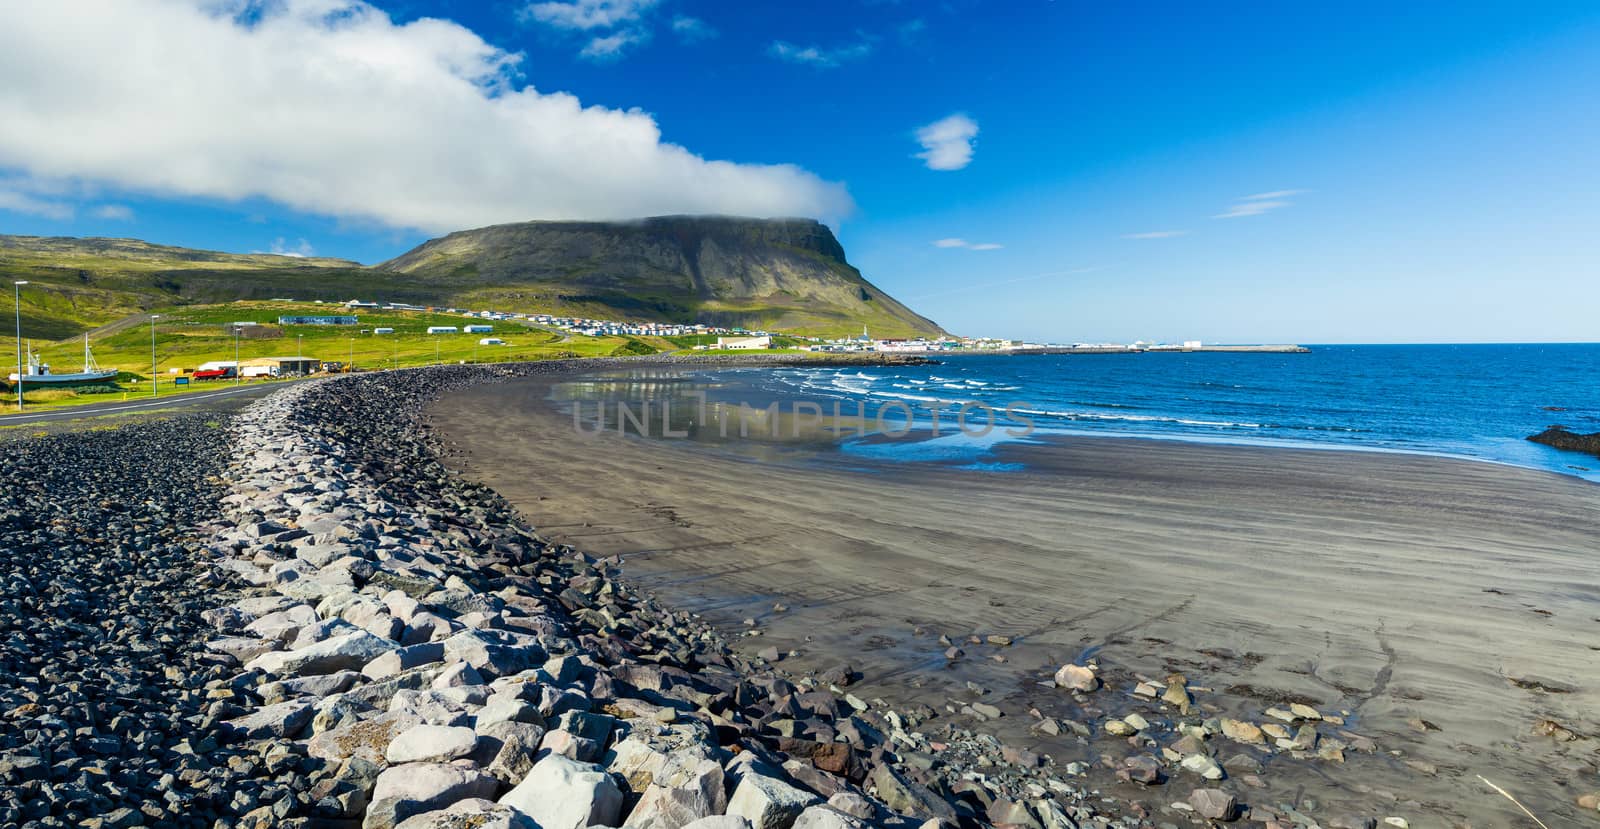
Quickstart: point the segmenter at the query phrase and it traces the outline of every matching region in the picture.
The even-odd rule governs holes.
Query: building
[[[449,334],[458,333],[459,329],[455,326],[429,326],[425,332],[430,335],[439,334]]]
[[[770,336],[744,337],[722,337],[718,336],[716,349],[739,350],[763,350],[772,348]]]
[[[308,375],[319,370],[322,361],[308,357],[268,357],[243,361],[240,365],[240,374],[244,377],[282,377]]]
[[[475,324],[465,325],[463,330],[467,333],[480,334],[486,334],[493,332],[493,326],[489,325]]]
[[[395,329],[391,327],[378,327],[373,329],[372,333],[375,335],[394,334]]]
[[[284,325],[359,325],[359,318],[355,316],[280,316],[277,324]]]
[[[496,337],[487,337],[479,340],[477,344],[481,346],[498,345],[503,345],[506,343],[503,339]]]

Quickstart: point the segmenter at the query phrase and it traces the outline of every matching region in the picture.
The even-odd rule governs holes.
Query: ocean
[[[818,401],[829,414],[835,401],[852,413],[862,405],[870,422],[883,406],[887,423],[896,423],[909,408],[919,428],[931,427],[934,410],[940,410],[943,439],[895,442],[854,435],[843,442],[845,451],[884,459],[913,461],[969,457],[973,469],[986,469],[981,454],[995,442],[1012,439],[1002,428],[980,438],[962,436],[954,426],[953,413],[963,403],[984,403],[998,411],[997,425],[1019,427],[1031,419],[1034,439],[1047,434],[1104,435],[1302,448],[1418,453],[1516,465],[1600,481],[1600,459],[1532,444],[1526,438],[1556,423],[1577,431],[1600,431],[1600,344],[1498,344],[1490,345],[1323,345],[1303,354],[1153,353],[1119,355],[948,356],[937,365],[738,369],[716,373],[762,398]],[[969,407],[969,431],[978,431],[983,409]],[[715,396],[731,403],[738,393],[730,390]]]

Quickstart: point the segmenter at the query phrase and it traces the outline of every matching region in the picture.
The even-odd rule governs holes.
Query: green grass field
[[[655,353],[673,347],[667,342],[642,338],[571,335],[517,322],[486,322],[437,313],[392,311],[354,312],[361,322],[356,326],[277,325],[278,316],[332,316],[350,314],[341,306],[278,302],[239,302],[222,305],[192,306],[160,311],[154,323],[155,370],[161,377],[163,391],[184,388],[170,385],[174,368],[185,374],[210,361],[272,357],[301,356],[353,365],[357,370],[408,367],[440,363],[482,363]],[[50,407],[117,400],[123,393],[148,393],[152,353],[152,326],[147,317],[134,317],[89,335],[95,360],[101,368],[116,368],[132,376],[108,393],[46,389],[26,393],[27,402]],[[79,337],[48,343],[31,342],[34,350],[59,373],[81,369],[83,345]],[[492,324],[494,331],[488,334],[426,334],[429,325]],[[230,381],[197,381],[186,388],[194,391],[220,387]],[[238,329],[249,333],[236,338],[232,332],[237,321],[259,324]],[[501,338],[505,345],[478,345],[486,337]],[[372,334],[375,328],[394,328],[393,334]],[[6,363],[14,364],[15,354],[6,354]]]

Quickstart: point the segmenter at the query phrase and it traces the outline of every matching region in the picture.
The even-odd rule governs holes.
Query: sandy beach
[[[612,433],[582,439],[549,402],[549,379],[477,387],[437,402],[428,417],[455,452],[450,464],[508,497],[544,536],[601,555],[620,555],[632,581],[738,635],[752,653],[771,646],[797,653],[780,664],[797,673],[849,663],[865,677],[854,693],[962,716],[979,700],[1005,713],[980,727],[1050,754],[1059,763],[1113,761],[1131,747],[1100,732],[1090,741],[1030,732],[1033,714],[1078,721],[1118,710],[1135,678],[1184,674],[1204,714],[1261,720],[1264,708],[1298,701],[1345,720],[1345,729],[1375,741],[1375,753],[1348,752],[1342,761],[1263,756],[1259,799],[1318,815],[1351,811],[1406,815],[1413,826],[1531,826],[1521,812],[1478,780],[1480,774],[1514,793],[1551,824],[1581,820],[1574,798],[1600,788],[1594,769],[1600,695],[1600,581],[1593,566],[1600,488],[1577,479],[1505,466],[1409,455],[1272,449],[1109,438],[1063,438],[998,448],[990,462],[1021,467],[1004,474],[868,460],[809,445],[756,454]],[[1098,660],[1109,683],[1087,711],[1047,683],[1061,663]],[[1178,794],[1121,783],[1098,767],[1088,772],[1120,795],[1162,804]],[[942,635],[964,652],[951,662]]]

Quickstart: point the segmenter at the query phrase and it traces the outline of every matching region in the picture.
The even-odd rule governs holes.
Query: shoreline
[[[540,526],[541,532],[577,544],[587,544],[604,552],[623,553],[627,559],[627,571],[648,588],[662,593],[677,602],[687,602],[690,607],[704,612],[724,629],[739,632],[742,618],[751,618],[752,613],[766,636],[748,640],[752,644],[777,643],[781,649],[793,647],[799,650],[819,650],[834,655],[850,652],[844,649],[829,651],[829,647],[840,648],[839,644],[805,642],[805,634],[784,638],[781,628],[782,622],[769,613],[758,613],[762,606],[755,598],[737,599],[741,589],[751,596],[747,588],[718,589],[715,584],[733,579],[733,584],[744,585],[750,584],[750,577],[737,574],[744,571],[737,563],[739,550],[723,546],[723,551],[734,555],[729,564],[720,566],[699,564],[694,562],[712,560],[694,552],[692,540],[684,542],[690,544],[684,551],[662,558],[658,555],[640,556],[641,551],[652,546],[648,529],[641,532],[640,528],[661,524],[664,515],[670,521],[680,521],[694,526],[674,529],[663,529],[657,534],[665,538],[675,532],[680,535],[692,537],[698,532],[710,536],[715,536],[714,526],[723,521],[743,526],[772,526],[775,532],[782,532],[793,520],[782,517],[785,513],[775,507],[759,513],[759,518],[752,513],[721,517],[717,510],[707,510],[704,502],[718,498],[717,493],[725,491],[714,480],[702,487],[703,482],[697,479],[694,496],[688,496],[682,481],[675,483],[652,479],[652,485],[644,487],[631,486],[629,478],[651,478],[649,469],[671,463],[685,464],[684,471],[714,477],[717,466],[776,473],[777,468],[783,469],[780,478],[791,491],[802,490],[816,482],[813,478],[795,472],[792,468],[777,466],[764,467],[761,461],[746,459],[740,460],[723,457],[698,463],[691,460],[685,460],[686,456],[697,454],[709,456],[710,452],[690,452],[684,441],[657,441],[653,443],[632,437],[627,439],[627,460],[617,463],[628,463],[646,473],[629,472],[627,480],[604,468],[609,462],[594,466],[595,455],[603,459],[617,452],[602,448],[598,450],[591,444],[585,444],[584,454],[590,456],[591,468],[584,473],[596,479],[588,492],[594,493],[583,502],[590,505],[581,522],[585,526],[579,527],[556,520],[545,521],[545,517],[558,517],[564,508],[570,513],[576,513],[577,507],[571,504],[553,503],[562,501],[553,492],[573,484],[569,474],[553,474],[566,461],[560,457],[550,457],[553,453],[558,455],[554,441],[564,438],[570,440],[570,434],[562,436],[558,430],[545,433],[533,431],[523,435],[523,439],[537,442],[544,448],[540,455],[550,463],[543,465],[507,446],[505,451],[498,453],[491,463],[478,455],[461,455],[451,465],[464,467],[467,474],[475,479],[488,483],[508,497],[528,514],[535,525]],[[1080,488],[1072,490],[1081,496],[1087,491],[1081,487],[1093,488],[1090,484],[1104,479],[1094,477],[1092,467],[1115,460],[1118,453],[1134,456],[1155,456],[1161,458],[1167,470],[1122,459],[1121,474],[1137,482],[1139,487],[1181,487],[1186,483],[1183,474],[1172,473],[1172,469],[1181,469],[1186,463],[1202,469],[1220,465],[1238,465],[1243,458],[1253,459],[1249,467],[1253,473],[1267,474],[1272,472],[1274,467],[1287,464],[1298,470],[1306,479],[1298,488],[1282,476],[1262,478],[1266,482],[1249,490],[1258,494],[1250,496],[1262,504],[1289,504],[1292,512],[1304,512],[1305,507],[1296,505],[1313,503],[1303,500],[1317,494],[1315,490],[1326,485],[1330,475],[1337,477],[1338,469],[1351,469],[1359,479],[1361,474],[1379,471],[1385,476],[1395,479],[1393,485],[1383,490],[1383,496],[1394,502],[1405,497],[1399,494],[1420,487],[1437,487],[1445,480],[1464,476],[1474,480],[1471,485],[1488,494],[1498,485],[1516,481],[1515,487],[1537,493],[1547,489],[1566,490],[1569,494],[1561,497],[1575,498],[1592,508],[1594,502],[1583,500],[1592,497],[1582,481],[1574,482],[1573,477],[1544,471],[1494,464],[1472,463],[1478,459],[1457,460],[1432,456],[1397,453],[1330,453],[1320,448],[1313,450],[1302,450],[1272,447],[1255,447],[1221,446],[1182,441],[1150,441],[1143,438],[1130,438],[1093,435],[1094,440],[1064,439],[1062,443],[1075,444],[1065,448],[1057,447],[1053,450],[1069,460],[1075,452],[1081,462],[1076,466],[1063,467],[1070,477],[1079,479]],[[1450,763],[1442,758],[1439,747],[1428,747],[1422,737],[1413,736],[1398,715],[1403,708],[1418,709],[1411,712],[1421,716],[1429,713],[1427,704],[1408,703],[1403,699],[1384,699],[1383,715],[1390,719],[1390,727],[1378,742],[1384,750],[1405,746],[1407,756],[1414,750],[1418,752],[1413,767],[1394,761],[1407,774],[1418,779],[1406,785],[1422,795],[1429,808],[1442,813],[1458,812],[1461,807],[1448,804],[1459,801],[1470,801],[1488,813],[1501,814],[1503,805],[1494,803],[1495,795],[1491,792],[1485,796],[1483,787],[1470,777],[1454,773],[1443,775],[1440,769],[1449,767]],[[1335,669],[1335,673],[1327,681],[1334,685],[1321,684],[1317,679],[1307,684],[1304,677],[1285,683],[1280,678],[1293,678],[1296,674],[1284,674],[1277,668],[1267,671],[1244,672],[1248,680],[1253,672],[1268,677],[1279,676],[1275,690],[1272,684],[1266,685],[1266,692],[1281,699],[1295,694],[1308,699],[1319,699],[1326,704],[1330,688],[1337,687],[1352,689],[1380,686],[1374,679],[1383,672],[1383,651],[1373,645],[1369,632],[1365,645],[1352,639],[1342,644],[1333,653],[1339,655],[1339,661],[1350,661],[1349,666]],[[1137,653],[1116,653],[1112,662],[1101,664],[1113,676],[1120,675],[1131,679],[1140,675],[1158,681],[1173,665],[1170,656],[1181,653],[1175,645],[1149,644],[1131,649]],[[852,458],[851,462],[869,468],[875,483],[882,483],[885,478],[891,479],[885,486],[895,483],[892,478],[913,476],[950,481],[953,487],[956,481],[968,481],[971,475],[954,475],[941,470],[931,469],[925,464],[910,463],[874,464]],[[1191,493],[1192,518],[1178,517],[1187,514],[1180,510],[1174,514],[1174,520],[1186,522],[1200,521],[1202,526],[1211,519],[1205,516],[1211,513],[1221,516],[1220,520],[1229,520],[1226,516],[1245,515],[1238,512],[1239,507],[1225,507],[1214,493],[1207,493],[1203,485]],[[1526,699],[1520,706],[1527,710],[1531,725],[1535,710],[1552,715],[1557,719],[1583,718],[1576,707],[1578,700],[1561,695],[1549,694],[1540,699]],[[503,429],[522,429],[527,424],[513,415],[527,408],[527,395],[516,405],[483,408],[480,400],[470,402],[477,416],[498,421]],[[1562,808],[1570,809],[1571,798],[1549,797],[1550,789],[1530,795],[1525,789],[1530,784],[1519,779],[1507,785],[1516,793],[1542,810],[1550,810],[1559,815]],[[1383,497],[1358,497],[1352,494],[1341,496],[1337,506],[1339,510],[1350,511],[1385,509]],[[997,649],[980,646],[975,649],[973,661],[991,656],[1005,656],[1015,665],[1020,659],[1026,645],[1025,638],[1020,645]],[[442,428],[445,436],[454,444],[471,443],[452,431],[452,423],[439,421],[439,412],[461,403],[460,410],[465,411],[468,404],[460,401],[447,401],[435,405],[433,412],[434,423]],[[1023,703],[1028,701],[1027,683],[1037,682],[1044,678],[1041,674],[1029,673],[1022,682],[991,682],[990,687],[1000,693],[1009,688]],[[1039,446],[1003,446],[996,451],[996,460],[1019,459],[1026,465],[1026,455],[1038,456]],[[1215,663],[1227,663],[1225,659],[1193,652],[1187,661],[1193,665],[1203,665],[1209,670],[1218,667]],[[804,598],[797,599],[780,590],[759,597],[761,602],[790,602],[792,608],[799,607]],[[1455,736],[1450,739],[1460,739],[1459,728],[1466,728],[1475,731],[1486,726],[1481,718],[1467,720],[1468,725],[1445,722]],[[1027,723],[1026,719],[1010,719],[1027,715],[1025,708],[1021,710],[1013,709],[1007,717],[993,722],[1003,728],[1011,727],[1011,723]],[[1057,649],[1050,657],[1064,661],[1079,656],[1087,646],[1082,645],[1074,649]],[[864,594],[860,596],[843,596],[846,605],[860,606],[862,602],[878,602]],[[760,561],[767,560],[758,555],[754,560],[756,569],[747,572],[771,572],[771,566],[777,565],[782,557],[774,554],[773,564],[762,571]],[[1570,619],[1576,611],[1570,602],[1557,610],[1558,616]],[[1159,616],[1164,610],[1182,604],[1180,596],[1180,600],[1162,607],[1152,607],[1148,609],[1150,616]],[[938,657],[939,648],[926,645],[916,652],[929,654],[925,659],[933,660]],[[979,477],[992,478],[998,481],[1015,481],[1019,473],[1010,472],[1000,475]],[[903,634],[896,633],[892,636],[898,643],[890,649],[911,647]],[[1458,512],[1443,513],[1461,516],[1453,520],[1470,520],[1474,509],[1462,509]],[[633,511],[616,506],[616,501],[637,502],[642,505]],[[1347,766],[1325,772],[1336,779],[1346,774]],[[629,538],[636,539],[635,550],[625,550],[620,541]],[[1175,639],[1154,629],[1148,636],[1154,639],[1170,640]],[[1330,528],[1318,530],[1318,536],[1332,540],[1338,538],[1337,532],[1329,536]],[[1364,783],[1358,774],[1354,779],[1361,786],[1380,786],[1369,778]],[[1096,576],[1096,581],[1112,578],[1105,584],[1114,586],[1117,582],[1111,574]],[[1347,789],[1342,797],[1348,802],[1362,800]],[[1091,651],[1104,658],[1113,656],[1114,648],[1109,651],[1104,650]],[[1251,682],[1230,682],[1241,691],[1247,690]],[[1586,697],[1592,694],[1592,689],[1582,688],[1573,696]],[[526,492],[530,487],[541,491],[536,501]],[[1254,656],[1248,647],[1231,649],[1247,656]],[[806,621],[814,630],[820,624],[816,618],[807,617]],[[943,509],[962,509],[953,503],[939,502]],[[1276,662],[1280,668],[1294,668],[1280,657]],[[925,662],[924,670],[936,666],[944,660]],[[1500,739],[1513,738],[1514,732],[1502,730]],[[1407,644],[1403,650],[1426,646],[1421,642]],[[510,478],[495,469],[506,471],[513,468],[517,470]],[[859,650],[862,642],[852,643],[859,653],[870,658],[870,654]],[[804,655],[796,664],[799,669],[807,668]],[[1469,742],[1487,747],[1489,741],[1477,742],[1478,738],[1470,738]],[[1450,698],[1442,687],[1436,690],[1441,698]],[[1562,542],[1570,549],[1576,549],[1577,541]],[[1135,787],[1134,791],[1123,793],[1136,798],[1141,792]],[[1425,774],[1415,768],[1433,768],[1432,774]],[[1199,676],[1189,676],[1189,682],[1203,682]],[[1415,693],[1418,689],[1397,688],[1404,693]],[[1085,755],[1084,759],[1092,766],[1096,758]],[[1152,585],[1148,592],[1158,594],[1163,592]],[[1135,533],[1134,537],[1151,532],[1146,528]],[[1133,531],[1133,524],[1126,529],[1113,531],[1119,533]],[[952,636],[956,646],[962,645],[959,636]],[[710,542],[726,544],[726,540],[711,538]],[[1512,669],[1526,672],[1528,667],[1519,665]],[[871,683],[876,679],[869,670],[867,682]],[[1531,507],[1531,503],[1523,503],[1513,498],[1521,507]],[[1096,530],[1097,537],[1114,537],[1104,535],[1105,531]],[[1218,673],[1225,674],[1230,672],[1224,664]],[[1131,494],[1118,494],[1116,498],[1127,499]],[[1553,706],[1546,706],[1542,700],[1559,703]],[[1313,674],[1321,673],[1325,677],[1330,676],[1313,667]],[[1361,762],[1351,755],[1350,765]],[[1258,568],[1250,567],[1243,572],[1254,573]],[[1430,690],[1422,699],[1426,700],[1434,695]],[[1377,661],[1373,663],[1367,653],[1377,656]],[[815,504],[807,500],[806,508],[814,508]],[[1113,640],[1116,637],[1104,637],[1101,643]],[[1219,653],[1230,649],[1223,647],[1213,650]],[[1170,511],[1174,507],[1170,504],[1161,508]],[[1007,537],[1003,532],[992,537],[1003,538]],[[583,366],[575,366],[573,370],[582,372]],[[1144,604],[1141,600],[1134,598],[1133,604]],[[1512,815],[1507,811],[1504,818],[1509,821]],[[884,664],[885,670],[898,670]],[[466,451],[472,447],[462,446],[460,451]],[[1556,519],[1556,513],[1550,513],[1551,520]],[[701,572],[702,576],[690,576],[695,572]],[[1139,577],[1129,577],[1136,584]],[[1115,616],[1119,611],[1111,610],[1110,615]],[[506,390],[508,386],[498,386],[497,389]],[[1182,505],[1183,499],[1178,497],[1177,504]],[[1572,685],[1555,681],[1555,685]],[[830,483],[837,484],[837,479],[829,479]],[[916,658],[902,661],[915,663]],[[1316,457],[1305,457],[1314,451]],[[606,504],[597,511],[593,507]],[[1474,812],[1470,810],[1466,814],[1469,818]],[[987,631],[996,630],[991,624]],[[1220,561],[1213,566],[1224,566]],[[775,629],[768,630],[769,622]],[[819,629],[828,629],[826,623]],[[929,513],[938,512],[930,507]],[[1165,448],[1159,444],[1172,444]],[[1019,517],[1013,517],[1017,521],[1024,521]],[[1104,608],[1097,613],[1106,614]],[[1565,628],[1571,621],[1562,623]],[[1424,745],[1412,745],[1422,741]],[[1158,623],[1157,628],[1167,623]],[[1497,679],[1502,684],[1507,680]],[[1439,717],[1435,713],[1430,719]],[[1584,488],[1576,491],[1573,487]],[[1381,690],[1375,695],[1382,696]],[[1446,779],[1441,783],[1441,775]],[[1490,773],[1491,780],[1496,776]],[[892,596],[893,592],[883,595]],[[817,514],[826,515],[826,511]],[[905,689],[899,689],[905,695]]]

